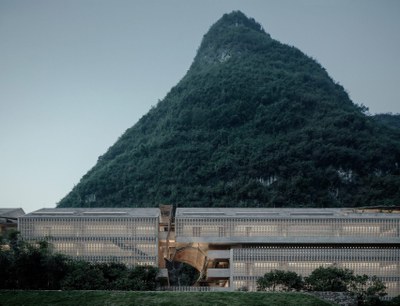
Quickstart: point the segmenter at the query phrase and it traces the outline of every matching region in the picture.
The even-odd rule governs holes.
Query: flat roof
[[[209,208],[177,208],[175,218],[198,218],[211,217],[215,218],[219,217],[252,218],[273,218],[277,217],[282,218],[344,218],[400,218],[400,213],[397,211],[392,213],[384,212],[368,211],[367,209],[347,208]]]
[[[35,216],[48,217],[91,217],[95,216],[102,217],[160,217],[160,212],[159,208],[45,208],[32,212],[23,217],[31,217]]]
[[[17,217],[25,214],[24,210],[21,208],[0,208],[0,217]]]

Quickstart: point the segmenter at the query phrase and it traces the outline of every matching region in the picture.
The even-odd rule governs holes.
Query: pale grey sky
[[[321,63],[336,82],[343,85],[355,103],[367,105],[371,113],[400,112],[400,0],[292,0],[178,0],[130,0],[0,0],[0,207],[21,207],[28,212],[44,207],[53,207],[69,191],[126,129],[133,125],[183,77],[190,65],[203,36],[212,24],[225,14],[237,9],[258,21],[273,38],[298,48]]]

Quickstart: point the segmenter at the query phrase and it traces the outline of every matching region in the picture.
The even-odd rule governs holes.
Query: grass
[[[252,292],[133,292],[111,291],[0,291],[0,306],[12,305],[19,306],[25,305],[42,306],[48,305],[55,306],[73,305],[84,306],[86,305],[91,306],[105,305],[110,306],[127,305],[138,306],[142,305],[149,306],[198,306],[208,305],[223,306],[250,306],[255,305],[259,306],[266,305],[299,306],[303,305],[312,306],[331,306],[332,304],[318,299],[315,297],[304,294],[296,293],[274,293]]]

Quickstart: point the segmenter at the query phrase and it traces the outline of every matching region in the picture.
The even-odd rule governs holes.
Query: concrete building
[[[23,216],[25,213],[23,209],[21,208],[0,208],[0,236],[1,236],[5,235],[8,231],[13,229],[17,230],[17,221],[18,217]]]
[[[19,218],[19,230],[23,238],[28,241],[35,241],[46,238],[54,247],[55,251],[80,259],[96,262],[103,262],[114,261],[121,262],[129,266],[138,265],[158,265],[158,228],[160,221],[160,210],[156,208],[92,208],[88,209],[82,208],[58,208],[54,209],[42,209],[25,215]]]
[[[23,237],[28,240],[33,241],[47,237],[57,251],[79,258],[92,261],[107,261],[116,260],[130,265],[149,264],[160,267],[163,275],[167,277],[166,262],[171,261],[185,262],[196,268],[201,273],[197,285],[214,287],[219,290],[237,290],[243,288],[256,291],[256,280],[265,273],[275,269],[293,271],[306,277],[317,267],[334,265],[354,270],[355,274],[376,275],[386,283],[389,296],[400,295],[400,210],[346,209],[312,209],[204,208],[178,208],[174,217],[171,206],[161,206],[160,208],[68,209],[43,209],[24,216],[19,219],[19,228]]]
[[[256,280],[265,273],[275,269],[292,271],[307,277],[312,271],[320,266],[335,265],[339,267],[352,269],[357,274],[376,275],[384,281],[388,288],[387,293],[392,296],[400,294],[400,214],[395,212],[381,212],[368,210],[344,209],[266,209],[229,208],[179,208],[176,212],[175,220],[176,236],[176,248],[183,254],[187,248],[188,252],[186,261],[202,271],[207,282],[212,285],[228,287],[233,290],[244,288],[256,291]]]

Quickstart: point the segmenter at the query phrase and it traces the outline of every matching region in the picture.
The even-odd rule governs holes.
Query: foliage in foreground
[[[227,306],[257,305],[261,306],[265,305],[284,306],[328,306],[333,304],[308,295],[297,293],[270,293],[250,292],[246,293],[238,292],[143,292],[89,291],[50,292],[40,291],[26,291],[22,292],[4,291],[0,291],[0,301],[6,305],[24,305],[28,306],[47,305],[55,306],[78,305],[83,306],[88,305],[92,306],[105,305],[135,305],[158,306],[206,306],[210,305]]]
[[[0,289],[45,290],[119,290],[154,291],[157,287],[156,277],[158,272],[156,268],[141,266],[130,268],[118,263],[101,263],[95,264],[72,259],[60,254],[54,254],[46,241],[41,241],[34,245],[27,244],[19,238],[18,232],[11,232],[8,240],[0,239]],[[304,280],[294,272],[274,270],[266,274],[257,281],[259,290],[281,290],[286,291],[301,290],[328,291],[348,291],[356,296],[360,305],[397,305],[400,297],[395,298],[391,303],[381,302],[378,298],[385,295],[385,285],[377,278],[364,275],[354,275],[352,271],[335,267],[324,268],[320,267]],[[22,302],[26,298],[29,302],[37,299],[60,300],[59,296],[51,295],[57,293],[19,292],[14,292],[10,298],[9,292],[2,291],[2,301],[10,301],[9,305],[38,305]],[[151,303],[164,296],[166,300],[172,299],[174,304],[168,302],[164,305],[188,305],[190,304],[180,304],[179,293],[156,293],[157,299],[152,298],[153,294],[146,295],[131,295],[144,303],[150,298],[148,305],[163,305],[157,302]],[[221,298],[217,293],[196,293],[190,292],[191,296],[197,295],[215,297],[219,305],[237,305],[232,303],[224,304],[217,300]],[[273,301],[274,305],[292,305],[288,301],[278,295],[272,297],[279,297],[277,301]],[[113,294],[117,297],[123,293],[104,294],[100,293],[95,297],[106,299]],[[86,293],[73,293],[77,299],[83,298],[82,305],[85,305]],[[256,305],[264,305],[265,299],[255,295],[251,297],[259,300]],[[70,305],[66,296],[62,296],[63,301],[67,301],[66,304],[49,303],[48,305]],[[194,305],[207,305],[200,303],[190,301]],[[315,305],[307,302],[303,305]],[[269,299],[265,305],[272,303]],[[182,293],[182,297],[188,298]],[[121,301],[121,305],[127,304]],[[245,305],[246,299],[242,300]]]
[[[167,262],[167,267],[169,275],[169,282],[170,286],[193,286],[198,279],[200,274],[196,269],[188,264],[180,262],[174,261],[170,261],[172,262]]]
[[[157,286],[156,277],[159,269],[149,266],[138,266],[130,268],[120,263],[90,263],[85,261],[73,259],[61,254],[53,253],[49,244],[45,241],[41,241],[34,245],[28,244],[21,240],[17,232],[11,232],[8,240],[3,240],[0,244],[0,289],[47,290],[133,290],[137,291],[150,290],[155,290]]]
[[[257,289],[260,291],[297,291],[301,290],[339,292],[347,292],[356,297],[359,305],[379,305],[383,303],[379,300],[386,295],[386,287],[382,281],[375,276],[370,277],[366,275],[354,275],[354,271],[344,268],[339,268],[334,266],[324,267],[321,266],[313,271],[308,277],[304,278],[296,273],[291,271],[273,270],[265,274],[257,280]]]
[[[273,291],[287,291],[300,290],[304,288],[304,282],[301,276],[295,272],[289,271],[275,270],[265,273],[265,275],[257,280],[257,290],[262,291],[269,289]]]

